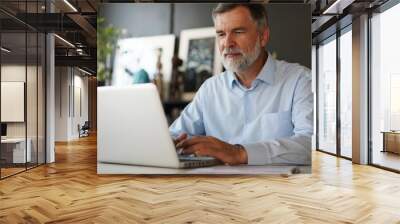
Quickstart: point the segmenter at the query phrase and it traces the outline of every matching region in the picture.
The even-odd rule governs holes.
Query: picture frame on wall
[[[183,67],[185,75],[184,82],[184,92],[182,96],[183,100],[190,101],[194,96],[196,92],[205,80],[213,75],[220,74],[223,70],[223,68],[216,40],[216,33],[214,27],[206,27],[202,28],[198,28],[182,30],[180,34],[179,51],[179,57],[183,62]]]

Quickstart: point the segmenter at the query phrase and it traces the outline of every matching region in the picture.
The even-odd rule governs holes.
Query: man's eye
[[[218,37],[222,37],[226,34],[222,33],[218,33],[217,35]]]

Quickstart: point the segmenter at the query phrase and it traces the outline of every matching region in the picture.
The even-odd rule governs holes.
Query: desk
[[[265,174],[274,175],[290,175],[296,173],[311,173],[311,166],[282,165],[251,166],[244,165],[240,166],[229,166],[221,165],[217,166],[187,169],[160,168],[156,167],[135,166],[131,165],[112,164],[97,162],[97,173],[100,174],[181,174],[185,175],[200,174],[230,174],[228,175],[236,174],[259,175]]]
[[[1,141],[2,149],[1,154],[4,159],[5,157],[6,163],[21,163],[30,162],[31,160],[31,145],[32,143],[30,138],[27,138],[27,144],[28,142],[25,152],[25,138],[7,138],[5,139],[1,139]],[[27,161],[24,160],[27,158]]]
[[[383,133],[383,148],[382,152],[390,152],[398,154],[400,154],[400,132],[398,131],[385,131],[380,133]]]

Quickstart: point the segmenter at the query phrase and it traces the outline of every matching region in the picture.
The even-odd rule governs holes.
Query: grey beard
[[[243,71],[250,67],[257,59],[259,56],[261,52],[261,48],[258,39],[257,41],[253,51],[246,55],[245,54],[239,59],[235,60],[231,60],[227,59],[222,55],[222,63],[225,68],[230,71],[234,72],[238,72]]]

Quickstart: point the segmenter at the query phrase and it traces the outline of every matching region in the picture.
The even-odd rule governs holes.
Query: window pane
[[[371,20],[372,30],[372,78],[371,82],[372,88],[372,138],[373,146],[372,163],[387,167],[394,169],[400,170],[400,134],[400,113],[399,109],[400,83],[400,65],[398,57],[400,50],[400,29],[397,28],[400,20],[400,4],[399,4],[382,13],[374,15]],[[385,139],[383,132],[388,132]],[[397,134],[390,132],[398,130]]]
[[[336,41],[335,39],[323,45],[320,45],[318,49],[318,95],[319,101],[318,106],[319,116],[318,145],[319,149],[332,153],[336,153]]]
[[[340,109],[341,131],[341,155],[351,158],[352,156],[352,35],[351,30],[340,37],[340,70],[341,68],[340,77]]]

